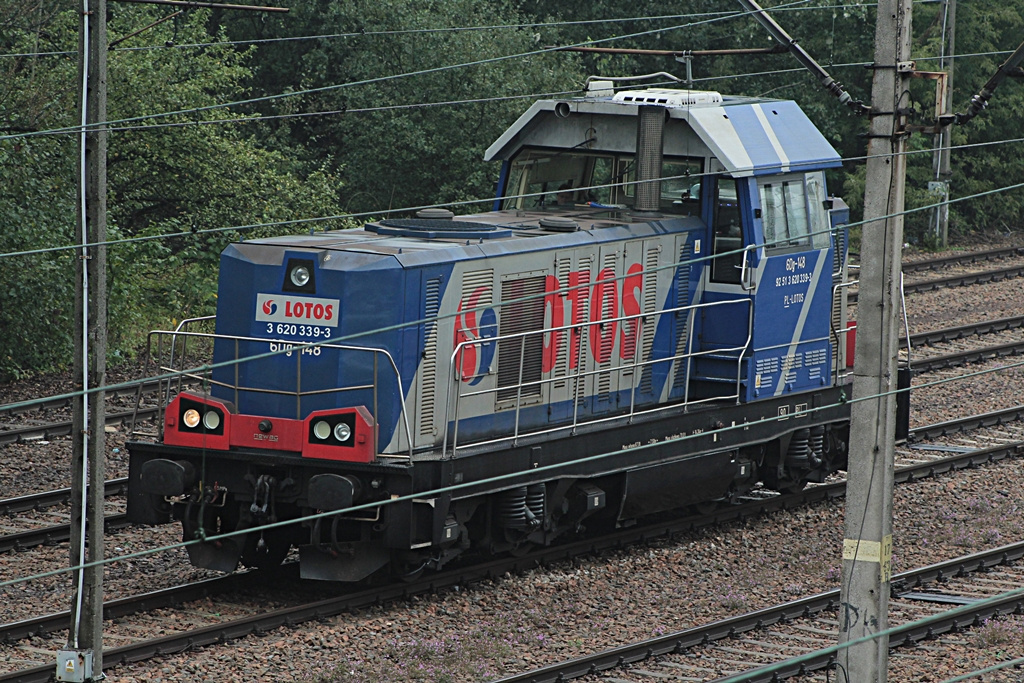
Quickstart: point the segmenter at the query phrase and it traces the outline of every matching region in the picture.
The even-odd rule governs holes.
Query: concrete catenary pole
[[[910,72],[911,0],[879,0],[877,12],[872,100],[861,251],[861,261],[853,396],[852,408],[839,632],[840,644],[871,636],[887,628],[887,613],[891,570],[893,483],[897,375],[903,223],[906,133],[901,109],[911,107],[907,82]],[[847,674],[842,680],[861,683],[880,683],[886,680],[888,638],[874,638],[841,651],[838,662]]]
[[[87,127],[80,137],[79,164],[80,172],[77,238],[82,247],[77,251],[75,312],[76,324],[74,368],[76,377],[81,378],[81,390],[94,390],[76,401],[73,408],[72,499],[72,540],[70,558],[72,566],[103,560],[104,552],[105,409],[104,393],[106,352],[106,247],[102,245],[106,238],[106,180],[107,134],[105,128],[92,126],[107,121],[107,53],[106,0],[81,0],[80,40],[82,99],[81,123]],[[74,575],[76,588],[72,600],[68,647],[75,651],[92,653],[91,677],[98,679],[102,674],[103,565],[84,568]],[[77,662],[58,659],[58,676],[71,674],[71,679],[80,680],[83,672],[70,670]],[[87,668],[83,678],[90,678]]]

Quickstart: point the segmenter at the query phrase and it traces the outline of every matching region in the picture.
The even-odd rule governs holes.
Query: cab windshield
[[[513,161],[503,193],[503,209],[541,209],[587,207],[627,209],[634,205],[636,181],[633,156],[596,153],[541,150],[524,150]],[[661,212],[682,215],[701,216],[701,188],[703,165],[702,159],[666,157],[662,163]]]

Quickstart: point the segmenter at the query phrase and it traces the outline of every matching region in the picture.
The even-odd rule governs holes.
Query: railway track
[[[40,399],[27,406],[21,403],[0,406],[0,418],[15,415],[21,415],[35,411],[55,410],[73,407],[73,397],[65,396]],[[106,397],[112,400],[134,398],[140,391],[144,395],[154,394],[160,390],[162,384],[158,381],[143,381],[141,385],[123,386],[106,390]]]
[[[614,671],[616,683],[662,679],[683,680],[719,680],[741,673],[747,681],[771,682],[829,668],[835,661],[835,653],[825,649],[835,644],[840,593],[839,589],[705,625],[635,643],[502,679],[499,683],[544,683],[570,680],[597,673]],[[899,613],[902,624],[890,634],[890,651],[982,623],[987,619],[1024,610],[1024,596],[1020,592],[981,604],[981,598],[1005,593],[1006,585],[1024,585],[1024,542],[944,562],[893,576],[890,612]],[[959,605],[963,607],[935,615],[934,604]],[[995,577],[991,571],[995,567],[1006,568]],[[918,623],[929,616],[928,623]]]
[[[1010,257],[1024,255],[1024,247],[1005,247],[996,249],[976,252],[968,252],[913,262],[904,262],[901,269],[905,274],[930,271],[952,266],[962,266],[981,262],[998,260]]]
[[[197,644],[201,642],[215,642],[223,638],[231,638],[252,633],[258,633],[279,626],[284,623],[289,624],[296,623],[304,618],[308,605],[303,605],[290,609],[295,611],[283,610],[289,612],[283,616],[280,614],[268,614],[268,620],[262,622],[258,621],[246,624],[242,623],[244,619],[237,624],[232,622],[230,626],[219,632],[216,626],[212,625],[204,629],[200,629],[200,640],[196,640],[196,633],[189,633],[184,637],[188,644],[180,646],[181,648]],[[172,637],[167,637],[172,639],[170,642],[164,639],[160,642],[142,645],[137,649],[133,649],[119,648],[115,650],[108,651],[109,660],[113,661],[119,658],[123,661],[131,660],[135,660],[145,653],[147,647],[152,649],[155,655],[166,651],[167,652],[174,651],[173,647],[178,647]],[[324,617],[330,613],[338,613],[329,611],[335,609],[343,611],[359,606],[358,600],[345,603],[343,597],[337,598],[319,602],[328,604],[322,604],[316,603],[317,606],[311,608],[314,615],[312,618]],[[799,500],[804,495],[797,495],[794,497],[778,497],[769,505],[762,508],[764,510],[772,509],[771,505],[775,505],[774,509],[781,507],[793,507],[801,504]],[[54,617],[55,621],[51,620],[49,627],[41,626],[37,627],[38,631],[33,631],[31,635],[44,634],[56,628],[61,628],[67,625],[68,621],[67,614]],[[400,599],[416,592],[410,592],[417,590],[415,586],[403,586],[395,593],[395,598],[382,598],[380,591],[376,592],[371,602],[361,604],[370,604],[373,602],[378,602],[383,599]],[[1008,327],[1000,329],[1012,329],[1022,327],[1022,321],[1024,321],[1024,315],[1020,318],[1005,318],[1005,321],[993,322],[985,325],[993,326],[996,324],[1002,324],[1006,323]],[[517,566],[530,566],[539,561],[552,561],[539,554],[535,554],[527,558],[515,561]],[[718,513],[714,513],[709,517],[715,517],[716,520],[705,523],[696,520],[704,518],[694,518],[690,520],[688,528],[705,525],[709,523],[717,523],[718,519],[727,519],[720,517]],[[509,570],[509,564],[505,561],[506,563],[502,565],[500,569],[492,569],[493,573],[489,573],[481,574],[483,578],[491,578],[502,573]],[[124,612],[116,611],[110,613],[128,614],[132,612],[133,599],[125,599],[124,605],[119,605],[117,609],[124,609]],[[425,591],[435,590],[444,586],[436,581],[439,574],[435,574],[428,583],[428,587]],[[452,585],[474,581],[472,578],[466,578],[470,574],[460,573],[459,578]],[[752,504],[751,508],[737,515],[739,517],[751,516],[759,513]],[[976,332],[958,332],[958,336],[949,338],[961,338],[974,335],[985,334],[985,332]],[[659,535],[665,534],[661,531],[647,529],[646,534],[646,538],[652,538]],[[988,460],[979,460],[965,457],[964,461],[972,463],[964,467],[968,467],[979,462],[985,462]],[[564,555],[565,550],[558,550],[556,555],[552,556],[552,559],[562,559],[567,555]],[[0,677],[0,680],[40,680],[42,679],[24,678],[10,678]],[[933,467],[928,471],[931,474],[950,469],[949,467],[936,469]],[[193,598],[176,598],[172,593],[168,595],[168,599],[181,600],[186,601]],[[817,492],[814,500],[820,500],[820,492],[817,490],[823,487],[815,487],[811,492]],[[945,331],[936,331],[939,333],[950,335],[955,334],[951,330],[959,330],[957,329],[952,329]],[[913,336],[910,341],[916,345],[921,345],[927,342],[922,341],[914,341]],[[52,667],[41,667],[46,671],[48,675],[52,674]],[[946,429],[955,430],[951,423],[944,423]],[[151,594],[148,604],[155,604],[155,597]],[[985,458],[994,459],[1007,456],[995,456],[990,454]],[[213,633],[218,635],[212,640],[203,641],[202,638],[213,637]],[[0,628],[0,642],[4,641],[3,631]],[[787,503],[783,502],[779,505],[780,499],[792,499]],[[335,602],[337,600],[343,601],[337,604],[346,604],[349,606],[343,606],[339,607]],[[587,545],[593,550],[597,548],[592,542]],[[918,475],[912,475],[908,478],[919,478],[924,475],[920,474]],[[623,545],[631,541],[620,541],[616,545]],[[212,590],[214,594],[222,589],[214,588]],[[1007,417],[1006,420],[1018,419],[1016,417]],[[990,415],[986,418],[989,420],[995,419]],[[841,496],[828,496],[828,498],[837,498]],[[141,607],[141,609],[147,608],[152,610],[153,606],[149,607]],[[995,332],[999,330],[993,328],[990,332]],[[16,640],[18,637],[10,636],[8,637]],[[1019,321],[1015,324],[1006,322]],[[137,604],[142,604],[146,601],[143,600]],[[275,622],[274,620],[282,620],[282,617],[284,621]],[[114,416],[116,422],[119,416]],[[994,424],[1002,424],[1002,422],[997,422]],[[1018,446],[1018,453],[1020,444],[1014,444]],[[739,512],[738,508],[743,506],[735,506]],[[669,533],[678,532],[670,530]],[[963,421],[953,421],[958,423]],[[205,632],[208,628],[209,633]],[[986,416],[977,416],[980,418]],[[56,626],[62,622],[62,625]]]
[[[1015,316],[975,323],[912,334],[910,338],[910,346],[913,348],[933,345],[955,341],[975,336],[981,336],[1024,328],[1024,316]],[[900,337],[900,348],[907,348],[907,337]]]
[[[45,492],[32,494],[0,500],[0,517],[36,510],[41,510],[46,508],[69,503],[72,493],[71,488],[65,488]],[[128,478],[117,478],[105,482],[105,498],[127,494]]]
[[[72,434],[72,424],[70,420],[49,423],[28,425],[0,430],[0,445],[40,440],[51,440],[56,437]],[[141,407],[137,410],[121,411],[106,415],[106,425],[129,425],[133,419],[140,421],[150,420],[158,416],[158,407]]]
[[[584,555],[606,552],[635,543],[673,536],[694,530],[784,509],[790,509],[818,501],[842,498],[845,494],[845,481],[811,487],[799,493],[747,499],[738,504],[722,507],[708,514],[666,521],[620,531],[597,539],[589,539],[538,550],[524,557],[492,559],[475,565],[432,574],[411,582],[357,590],[269,612],[261,612],[207,624],[156,639],[142,641],[105,651],[104,661],[111,666],[225,641],[313,619],[321,619],[354,609],[499,577],[508,572],[519,572],[541,564],[567,560]],[[1014,442],[966,453],[958,453],[937,461],[918,463],[896,469],[896,481],[900,483],[959,469],[964,469],[1024,454],[1024,442]],[[67,625],[69,616],[62,614],[0,626],[0,643],[15,641],[29,633],[36,638],[50,636]],[[156,598],[151,594],[122,599],[105,617],[117,614],[119,619],[154,609],[152,605],[177,600],[178,604],[192,598],[175,596],[175,588]],[[43,681],[53,673],[52,663],[32,669],[0,675],[0,681]],[[978,424],[1010,419],[1010,413],[1000,416],[994,413],[972,417]],[[929,428],[947,432],[954,429],[953,422]],[[187,596],[191,587],[181,587],[181,596]],[[325,589],[318,583],[319,596]],[[218,584],[208,583],[206,590]]]
[[[944,277],[904,283],[903,288],[904,294],[908,295],[921,292],[926,292],[940,289],[990,283],[1024,276],[1024,265],[1015,265],[992,270],[952,275]],[[858,299],[858,291],[850,291],[847,301],[851,304],[856,303]]]
[[[1024,353],[1024,335],[1016,335],[1001,343],[975,348],[958,349],[945,353],[936,353],[922,357],[911,357],[910,366],[916,373],[929,372],[1002,358],[1016,356]]]

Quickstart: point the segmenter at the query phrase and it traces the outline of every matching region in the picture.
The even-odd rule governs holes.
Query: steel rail
[[[911,370],[921,372],[927,372],[946,368],[957,367],[972,363],[976,363],[994,359],[1019,355],[1024,352],[1024,339],[997,345],[993,345],[977,349],[956,352],[913,360],[910,363]]]
[[[950,435],[987,427],[997,426],[1024,419],[1024,404],[1012,407],[924,426],[912,429],[909,434],[909,441],[915,443]]]
[[[931,291],[939,289],[995,282],[1024,275],[1024,266],[1017,265],[1000,269],[943,277],[904,284],[904,294],[910,294]],[[859,293],[855,291],[848,294],[847,303],[851,304],[857,302]]]
[[[23,550],[42,545],[53,545],[66,542],[70,539],[71,533],[70,524],[61,524],[42,527],[0,536],[0,554],[16,550]],[[109,533],[132,526],[124,513],[105,516],[105,528]]]
[[[0,516],[11,516],[18,513],[26,512],[69,503],[73,491],[69,488],[63,488],[40,493],[29,494],[0,500]],[[128,478],[117,478],[105,481],[105,497],[123,495],[127,493]]]
[[[73,397],[67,396],[60,398],[42,399],[31,405],[25,405],[15,408],[5,405],[0,406],[0,417],[7,415],[18,415],[32,412],[38,410],[44,410],[65,408],[73,406]],[[106,390],[106,397],[114,399],[127,398],[133,398],[140,393],[145,395],[158,393],[160,386],[160,381],[152,381],[142,382],[141,387],[137,384],[132,386]]]
[[[232,591],[247,589],[257,585],[262,577],[257,572],[242,572],[219,577],[103,602],[103,620],[111,620],[133,615],[145,611],[177,606],[188,602],[222,594]],[[51,633],[67,629],[72,615],[70,610],[0,625],[0,643],[12,643],[29,637],[44,637]]]
[[[71,420],[42,425],[32,425],[4,430],[0,430],[0,445],[24,442],[39,439],[49,440],[58,436],[65,436],[72,433],[72,425]],[[129,424],[133,417],[147,419],[155,417],[158,412],[158,408],[141,408],[137,411],[133,410],[115,413],[109,413],[106,417],[106,424]]]
[[[923,272],[953,265],[963,265],[985,261],[989,261],[1019,255],[1024,255],[1024,247],[1006,247],[976,252],[969,252],[913,262],[904,262],[901,270],[905,273]]]
[[[968,324],[918,333],[911,335],[910,339],[912,347],[927,346],[961,339],[969,337],[997,333],[1024,327],[1024,316],[1015,316]],[[907,348],[907,337],[900,337],[900,348]]]
[[[810,617],[839,607],[840,589],[759,610],[746,614],[563,662],[520,674],[500,679],[498,683],[539,683],[560,682],[617,668],[661,655],[677,654],[689,649],[795,619]],[[949,577],[961,576],[1024,559],[1024,542],[958,558],[893,576],[891,585],[895,594]],[[1024,609],[1024,596],[1014,595],[924,626],[908,625],[894,629],[888,646],[892,649],[975,623],[980,619]],[[834,662],[834,653],[822,653],[817,656],[803,657],[797,662],[779,669],[778,664],[746,672],[749,681],[769,682],[825,668]]]

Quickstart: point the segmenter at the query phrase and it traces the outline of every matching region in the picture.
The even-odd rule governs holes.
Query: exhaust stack
[[[656,213],[660,211],[662,162],[663,158],[663,141],[666,110],[660,106],[639,106],[638,111],[638,121],[636,151],[636,178],[634,211],[644,213]]]

